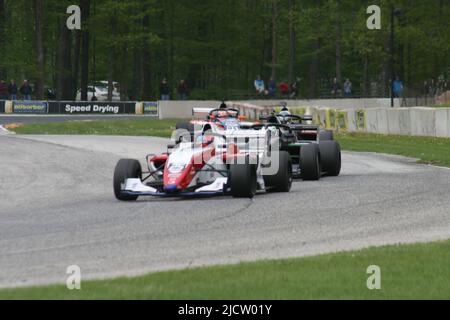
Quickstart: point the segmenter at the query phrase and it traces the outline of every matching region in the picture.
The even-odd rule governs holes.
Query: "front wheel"
[[[115,169],[114,178],[113,185],[114,183],[114,192],[117,199],[121,201],[136,201],[138,198],[138,196],[130,195],[124,193],[123,191],[124,187],[123,187],[127,180],[128,179],[142,179],[142,171],[141,167],[140,162],[136,160],[126,159],[121,159],[118,163]]]

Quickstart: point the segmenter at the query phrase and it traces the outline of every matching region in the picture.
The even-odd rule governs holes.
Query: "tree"
[[[339,83],[342,83],[342,23],[341,18],[343,14],[341,10],[340,0],[336,0],[334,4],[335,16],[334,22],[335,24],[335,37],[336,59],[336,77]]]
[[[294,79],[294,74],[296,58],[296,41],[295,18],[295,0],[289,0],[289,57],[288,78],[290,83],[292,83]]]
[[[72,36],[72,31],[69,30],[66,25],[66,15],[59,15],[57,18],[57,25],[59,26],[58,39],[58,44],[56,56],[56,94],[58,100],[72,100],[74,97],[74,92],[76,89],[73,70],[72,57],[72,45],[73,41]],[[65,12],[64,6],[59,6],[61,12]],[[63,4],[68,4],[64,0]]]
[[[81,101],[88,101],[89,69],[89,43],[90,39],[89,32],[87,25],[88,20],[89,21],[90,16],[91,0],[81,0],[81,6],[82,24],[83,32],[82,30],[81,49]]]
[[[352,79],[354,89],[362,94],[383,95],[383,87],[388,88],[388,75],[389,7],[393,0],[378,0],[382,11],[382,30],[368,30],[366,26],[368,2],[348,0],[233,0],[227,1],[157,0],[95,0],[96,12],[93,12],[94,0],[33,0],[31,7],[29,0],[0,0],[0,44],[0,76],[18,79],[34,79],[40,96],[41,87],[54,85],[59,99],[73,99],[77,89],[82,88],[83,99],[87,100],[87,88],[95,79],[120,82],[122,99],[157,99],[158,85],[163,77],[167,77],[174,89],[179,79],[186,79],[192,90],[190,96],[194,99],[237,99],[253,95],[252,81],[259,74],[266,80],[271,76],[292,81],[297,76],[305,78],[302,93],[312,98],[329,95],[329,80],[334,77]],[[450,57],[450,5],[448,1],[398,0],[394,3],[403,10],[404,14],[396,29],[396,70],[400,70],[408,87],[421,87],[426,79],[435,78],[444,73],[449,77]],[[82,11],[82,31],[70,31],[65,28],[66,9],[69,4],[80,4]]]
[[[271,75],[273,79],[276,79],[277,73],[278,55],[277,48],[278,42],[277,44],[278,32],[278,0],[272,0],[272,54],[272,59],[271,66],[272,70]]]
[[[0,0],[0,52],[6,52],[6,41],[5,43],[6,36],[5,32],[6,28],[6,24],[7,16],[6,11],[5,0]],[[0,77],[7,77],[7,69],[3,62],[0,62]]]
[[[43,35],[43,0],[34,0],[35,22],[36,46],[37,70],[36,76],[35,93],[37,100],[44,100],[44,75],[45,71],[44,60]]]

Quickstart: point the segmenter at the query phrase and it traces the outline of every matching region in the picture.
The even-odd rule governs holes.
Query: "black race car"
[[[334,139],[333,131],[325,130],[321,129],[320,126],[309,124],[306,122],[312,122],[312,116],[305,116],[291,115],[287,110],[283,110],[281,113],[263,117],[260,120],[265,122],[262,124],[254,125],[252,129],[257,130],[264,128],[273,128],[279,132],[275,135],[275,139],[279,139],[278,144],[281,151],[286,151],[291,155],[294,177],[308,181],[318,180],[323,176],[339,176],[341,169],[341,147]]]

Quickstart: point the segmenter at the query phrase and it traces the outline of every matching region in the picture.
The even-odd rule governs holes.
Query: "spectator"
[[[0,83],[0,100],[4,100],[8,99],[8,87],[5,81],[3,80],[1,80]]]
[[[15,100],[17,100],[18,89],[14,79],[12,79],[8,87],[8,91],[10,99],[14,101]]]
[[[45,91],[45,93],[47,100],[54,100],[56,99],[56,95],[53,89],[51,88],[46,88]]]
[[[177,90],[178,92],[179,100],[187,100],[187,98],[189,90],[188,86],[185,80],[181,80],[178,86]]]
[[[393,83],[393,89],[394,97],[399,98],[402,96],[403,88],[403,84],[399,77],[396,77],[396,79]]]
[[[280,85],[280,91],[283,96],[284,97],[288,97],[289,95],[289,87],[288,83],[284,81]]]
[[[23,84],[22,85],[19,90],[24,100],[31,100],[32,90],[31,86],[29,84],[28,80],[24,80]]]
[[[275,80],[271,76],[268,86],[268,95],[272,98],[274,98],[276,94],[277,88]]]
[[[258,76],[254,83],[254,86],[256,91],[258,95],[264,95],[265,93],[265,84],[263,80],[262,80],[260,76]]]
[[[169,101],[170,99],[170,90],[171,92],[169,85],[167,81],[168,80],[164,78],[161,83],[160,86],[160,90],[161,100],[164,101]]]
[[[424,92],[424,94],[427,98],[429,95],[429,87],[428,82],[429,81],[425,80],[423,88],[424,88],[423,90]]]
[[[300,78],[296,78],[296,79],[291,85],[291,93],[290,97],[293,99],[294,99],[298,98],[299,94],[300,86]]]
[[[440,75],[438,79],[437,91],[437,95],[441,95],[444,92],[445,88],[445,79],[444,75]]]
[[[348,79],[347,78],[344,84],[344,96],[347,97],[351,97],[353,93],[352,84],[352,82]]]
[[[436,93],[436,85],[434,77],[432,80],[431,78],[431,81],[429,85],[429,91],[428,89],[429,94],[431,97],[435,97]]]
[[[334,78],[333,81],[331,88],[331,94],[335,97],[341,94],[341,87],[339,83],[337,78]]]

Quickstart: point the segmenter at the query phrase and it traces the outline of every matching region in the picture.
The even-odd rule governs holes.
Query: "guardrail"
[[[161,118],[185,118],[190,116],[191,110],[195,107],[212,107],[219,106],[222,101],[166,101],[134,102],[108,102],[42,101],[14,101],[12,107],[8,101],[0,101],[0,113],[38,113],[61,114],[86,114],[93,113],[116,114],[147,114],[145,113],[154,114],[156,110],[161,111]],[[320,106],[332,108],[349,109],[384,108],[390,107],[390,99],[378,98],[371,98],[369,99],[341,99],[319,100],[265,100],[231,101],[230,104],[243,106],[245,112],[251,112],[258,111],[257,107],[262,108],[277,106],[284,101],[289,107],[306,106]],[[396,107],[401,105],[400,99],[395,99]],[[13,106],[17,103],[21,105],[18,107]]]
[[[328,129],[346,132],[360,132],[402,135],[442,137],[450,137],[450,108],[431,108],[427,107],[401,108],[356,108],[345,108],[315,105],[304,106],[294,105],[293,101],[286,102],[293,114],[305,114],[312,115],[315,123],[319,124]],[[0,112],[22,114],[60,114],[71,115],[94,114],[108,114],[112,115],[125,114],[132,114],[152,116],[162,119],[172,118],[187,119],[192,118],[192,109],[196,107],[205,108],[218,107],[221,101],[169,101],[147,102],[59,102],[37,101],[0,101]],[[229,106],[239,109],[241,113],[251,119],[258,119],[260,115],[266,115],[274,110],[281,111],[281,101],[255,102],[226,102]]]
[[[393,108],[389,109],[381,108],[353,110],[328,108],[324,107],[314,107],[308,109],[305,113],[313,116],[315,123],[319,124],[328,129],[343,132],[361,132],[381,134],[440,137],[450,138],[450,108],[435,108],[425,107],[403,108]],[[296,114],[296,110],[306,110],[303,108],[293,108],[290,110]]]

